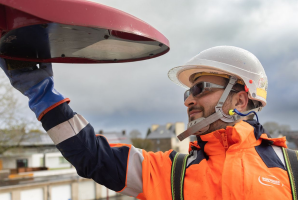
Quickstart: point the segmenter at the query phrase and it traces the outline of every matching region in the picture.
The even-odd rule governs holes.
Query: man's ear
[[[245,91],[241,91],[239,92],[233,96],[232,103],[232,104],[237,110],[241,112],[246,111],[247,106],[249,99],[248,100],[248,95]]]

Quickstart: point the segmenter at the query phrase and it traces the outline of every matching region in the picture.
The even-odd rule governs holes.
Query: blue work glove
[[[29,107],[35,114],[39,121],[48,111],[65,102],[69,102],[70,100],[62,95],[54,89],[53,74],[52,67],[50,63],[43,63],[39,69],[20,69],[8,70],[4,59],[0,58],[0,66],[3,70],[9,79],[12,86],[18,90],[23,94],[29,98]]]

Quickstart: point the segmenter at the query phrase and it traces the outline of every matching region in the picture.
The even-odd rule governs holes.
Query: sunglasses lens
[[[188,91],[185,91],[184,96],[184,101],[187,99],[190,94],[190,90],[186,90]]]
[[[203,82],[202,84],[201,82],[193,86],[190,90],[190,91],[194,97],[200,94],[201,92],[202,94],[203,86]]]
[[[201,92],[202,94],[203,88],[203,82],[202,84],[201,82],[197,84],[192,87],[184,93],[184,101],[187,99],[190,94],[192,94],[194,97],[200,94]]]

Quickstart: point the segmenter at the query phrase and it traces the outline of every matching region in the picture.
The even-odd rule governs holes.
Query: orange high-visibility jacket
[[[201,199],[235,200],[250,199],[292,199],[290,184],[283,157],[282,152],[280,147],[286,147],[286,142],[285,138],[268,138],[267,134],[262,134],[261,130],[259,126],[253,127],[248,122],[241,121],[233,127],[229,127],[198,137],[198,141],[190,144],[190,152],[192,156],[188,159],[184,182],[184,200]],[[172,161],[174,155],[171,150],[165,153],[149,153],[143,152],[144,157],[143,166],[143,191],[144,199],[171,199],[170,178],[170,173]]]
[[[246,199],[292,199],[290,184],[283,157],[281,147],[286,147],[286,138],[268,138],[261,125],[254,121],[241,121],[234,126],[197,137],[197,141],[190,144],[190,156],[187,162],[184,184],[184,200],[203,199],[233,200]],[[92,127],[82,116],[72,111],[68,104],[64,103],[49,111],[41,120],[43,126],[65,158],[75,167],[80,176],[92,179],[98,183],[118,192],[145,200],[171,200],[171,167],[173,158],[176,152],[171,150],[164,153],[160,152],[155,153],[142,150],[127,144],[109,144],[105,137],[101,135],[96,136]]]

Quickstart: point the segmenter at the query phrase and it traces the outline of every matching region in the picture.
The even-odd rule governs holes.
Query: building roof
[[[12,132],[10,136],[10,134],[6,134],[7,137],[0,137],[0,144],[7,146],[16,146],[16,145],[25,147],[26,146],[55,146],[52,140],[47,133],[35,132],[28,133],[24,135],[25,134],[14,132]],[[131,144],[131,141],[128,135],[123,132],[104,132],[100,134],[102,134],[105,136],[110,143],[122,143]],[[20,143],[18,142],[21,141]]]
[[[102,132],[104,133],[100,133],[104,136],[105,136],[109,143],[120,143],[131,144],[131,141],[130,137],[126,134],[122,132]]]
[[[151,132],[147,137],[147,139],[162,139],[176,137],[175,132],[175,127],[173,125],[171,126],[167,129],[167,125],[159,125],[157,129]]]
[[[9,146],[17,146],[15,145],[22,146],[55,146],[48,134],[40,132],[32,132],[24,134],[22,133],[16,133],[12,132],[11,134],[5,134],[3,135],[5,136],[0,138],[0,142],[2,145]]]
[[[32,145],[37,146],[50,145],[54,145],[54,143],[51,138],[50,138],[48,134],[44,133],[38,133],[34,134],[33,132],[32,137],[28,138],[28,140],[23,140],[25,141],[21,142],[21,145],[26,146],[30,146]]]

